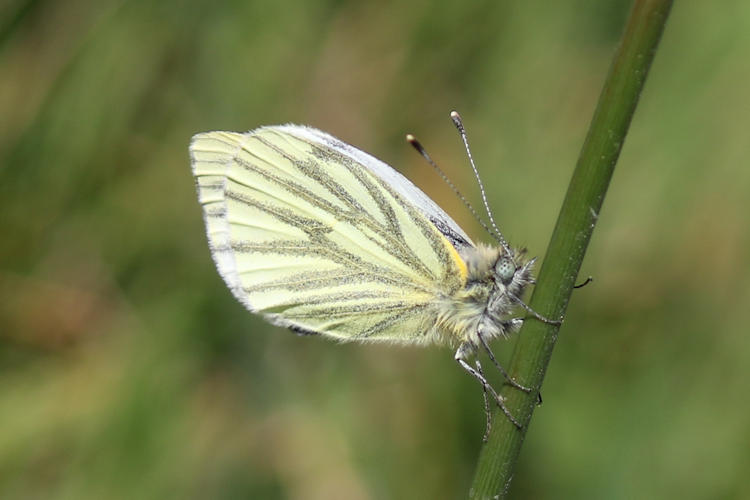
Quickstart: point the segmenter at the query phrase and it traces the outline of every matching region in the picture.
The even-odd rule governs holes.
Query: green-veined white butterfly
[[[341,341],[384,342],[407,344],[446,344],[456,348],[455,359],[482,384],[486,399],[488,390],[510,420],[519,425],[484,376],[478,360],[471,363],[478,348],[484,348],[501,371],[486,343],[516,330],[523,320],[507,316],[517,304],[546,322],[519,300],[526,286],[531,284],[534,259],[526,260],[523,251],[511,249],[497,230],[498,247],[474,243],[450,216],[405,177],[380,160],[315,128],[293,125],[261,127],[246,133],[211,132],[194,135],[190,147],[193,172],[204,216],[211,253],[221,276],[237,299],[252,312],[261,314],[270,322],[302,334],[318,334]],[[454,112],[452,118],[466,140],[459,116]],[[417,142],[409,140],[429,159]],[[529,391],[506,376],[514,386]]]

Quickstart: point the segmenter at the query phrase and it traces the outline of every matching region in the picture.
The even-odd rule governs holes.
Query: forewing
[[[262,313],[272,322],[306,333],[319,333],[345,340],[385,340],[420,343],[435,324],[435,298],[453,294],[464,285],[466,270],[453,245],[418,208],[384,178],[354,156],[313,137],[331,137],[314,129],[286,126],[261,128],[247,133],[215,132],[195,135],[191,143],[191,159],[212,254],[220,273],[235,296],[251,311]]]
[[[379,177],[423,213],[432,223],[453,245],[459,252],[462,248],[475,246],[470,238],[457,223],[428,196],[403,175],[385,163],[369,154],[326,133],[314,128],[291,125],[278,127],[289,133],[319,145],[336,151],[358,163]]]

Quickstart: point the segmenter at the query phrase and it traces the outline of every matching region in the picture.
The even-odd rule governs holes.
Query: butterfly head
[[[529,284],[533,283],[532,271],[534,263],[536,259],[525,259],[526,248],[525,249],[513,250],[509,253],[505,252],[500,252],[494,264],[492,272],[496,287],[506,293],[518,297],[522,294],[525,287]]]
[[[471,287],[482,282],[486,286],[489,294],[493,288],[494,294],[520,296],[527,285],[533,283],[532,271],[535,259],[526,259],[526,249],[512,249],[508,251],[501,247],[493,247],[480,244],[463,254],[468,271],[467,285]]]
[[[510,257],[505,254],[502,254],[495,263],[494,268],[495,276],[506,286],[511,283],[517,269],[516,265]]]

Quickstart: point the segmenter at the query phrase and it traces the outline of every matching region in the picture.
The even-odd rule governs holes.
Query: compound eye
[[[508,284],[512,279],[515,273],[516,268],[514,263],[510,259],[506,258],[499,258],[495,265],[495,270],[496,274],[504,284]]]

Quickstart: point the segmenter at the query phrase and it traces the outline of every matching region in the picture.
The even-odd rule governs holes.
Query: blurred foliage
[[[210,260],[188,163],[187,144],[192,133],[214,129],[245,130],[264,124],[292,122],[314,125],[376,154],[413,178],[475,236],[481,233],[454,196],[402,140],[413,131],[471,199],[478,199],[461,144],[447,116],[452,108],[462,112],[500,224],[509,240],[542,255],[630,2],[353,2],[193,2],[8,0],[0,8],[0,498],[296,498],[300,499],[461,498],[468,489],[484,427],[481,390],[454,365],[450,350],[344,345],[290,335],[245,312],[224,287]],[[734,0],[723,2],[676,2],[583,268],[596,281],[574,295],[512,487],[515,498],[749,498],[750,402],[747,391],[750,339],[745,315],[750,299],[750,140],[750,99],[750,3]],[[511,341],[496,345],[507,357]]]

